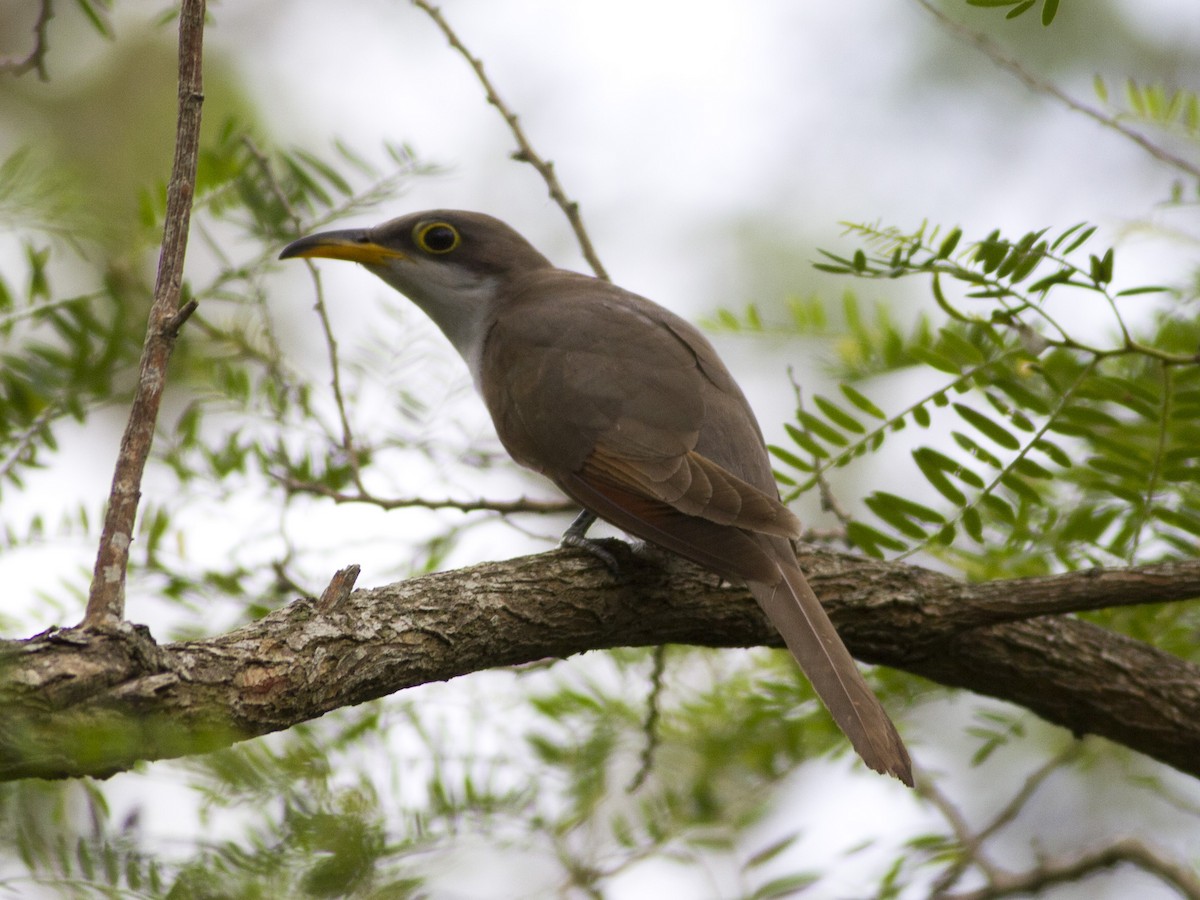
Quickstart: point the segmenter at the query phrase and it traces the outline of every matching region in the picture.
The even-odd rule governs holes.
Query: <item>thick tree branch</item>
[[[143,629],[124,624],[116,631],[52,630],[29,640],[0,643],[0,702],[7,713],[0,732],[0,779],[108,774],[137,762],[196,753],[274,731],[402,689],[486,669],[612,647],[677,643],[723,647],[779,643],[778,636],[742,588],[718,584],[712,575],[676,559],[646,561],[614,541],[623,566],[620,580],[585,553],[558,551],[429,576],[341,596],[323,613],[312,600],[300,600],[252,624],[212,639],[158,646]],[[800,559],[856,656],[1022,705],[1078,734],[1099,734],[1200,777],[1200,667],[1119,634],[1071,618],[1053,617],[993,624],[998,593],[1009,619],[1026,597],[1037,615],[1054,584],[1062,596],[1115,596],[1149,602],[1200,595],[1200,562],[1007,582],[1003,585],[969,585],[916,566],[867,560],[828,551],[808,551]]]
[[[182,276],[197,169],[202,101],[202,58],[205,0],[183,0],[180,11],[178,102],[176,141],[155,287],[140,364],[138,384],[118,454],[83,625],[90,628],[113,627],[123,618],[125,579],[143,472],[149,454],[166,379],[166,367],[180,328],[195,309],[194,302],[180,306]]]

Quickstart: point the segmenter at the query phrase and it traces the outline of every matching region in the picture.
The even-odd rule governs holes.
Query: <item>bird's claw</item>
[[[614,576],[619,576],[621,572],[619,563],[616,556],[606,548],[599,540],[591,539],[586,536],[587,531],[596,519],[596,515],[584,509],[577,517],[564,533],[560,541],[560,546],[581,549],[599,559]]]

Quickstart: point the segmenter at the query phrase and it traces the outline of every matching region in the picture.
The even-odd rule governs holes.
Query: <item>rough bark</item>
[[[342,578],[322,603],[304,598],[230,633],[198,641],[157,645],[145,629],[127,624],[113,631],[52,630],[27,640],[0,642],[0,703],[6,711],[0,742],[0,779],[112,774],[140,761],[180,756],[222,747],[409,687],[487,669],[610,647],[676,643],[721,647],[778,644],[778,637],[743,588],[719,584],[712,575],[676,560],[644,559],[615,543],[624,569],[617,579],[588,555],[564,550],[488,564],[349,593]],[[799,557],[853,653],[860,658],[1017,703],[1078,734],[1099,734],[1200,777],[1200,667],[1125,636],[1050,612],[1200,597],[1200,563],[1100,571],[972,586],[920,567],[867,560],[826,551],[809,551]]]
[[[180,305],[183,272],[198,162],[202,103],[202,63],[206,0],[183,0],[179,17],[179,70],[176,139],[155,288],[139,368],[139,378],[117,458],[83,625],[93,628],[115,627],[123,619],[125,583],[134,525],[141,496],[142,478],[153,440],[160,404],[165,390],[167,366],[181,327],[197,306],[193,300]]]

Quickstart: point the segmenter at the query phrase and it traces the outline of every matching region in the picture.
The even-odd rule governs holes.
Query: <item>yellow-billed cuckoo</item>
[[[727,578],[744,580],[834,717],[869,767],[912,784],[911,762],[895,727],[861,675],[798,566],[790,540],[800,534],[800,523],[780,501],[761,431],[745,397],[707,339],[697,329],[664,308],[602,280],[557,268],[503,221],[478,213],[437,209],[401,217],[370,229],[323,232],[299,239],[284,249],[280,258],[321,257],[355,261],[418,304],[463,356],[505,448],[517,462],[543,474],[585,509],[563,538],[568,544],[586,544],[585,531],[598,516],[633,535],[677,553]]]

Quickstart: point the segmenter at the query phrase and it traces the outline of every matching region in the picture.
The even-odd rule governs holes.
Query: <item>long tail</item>
[[[781,634],[820,698],[866,764],[880,773],[891,774],[909,786],[913,786],[912,764],[908,752],[888,715],[867,684],[799,567],[778,559],[779,579],[774,584],[751,581],[748,586],[761,607]]]

